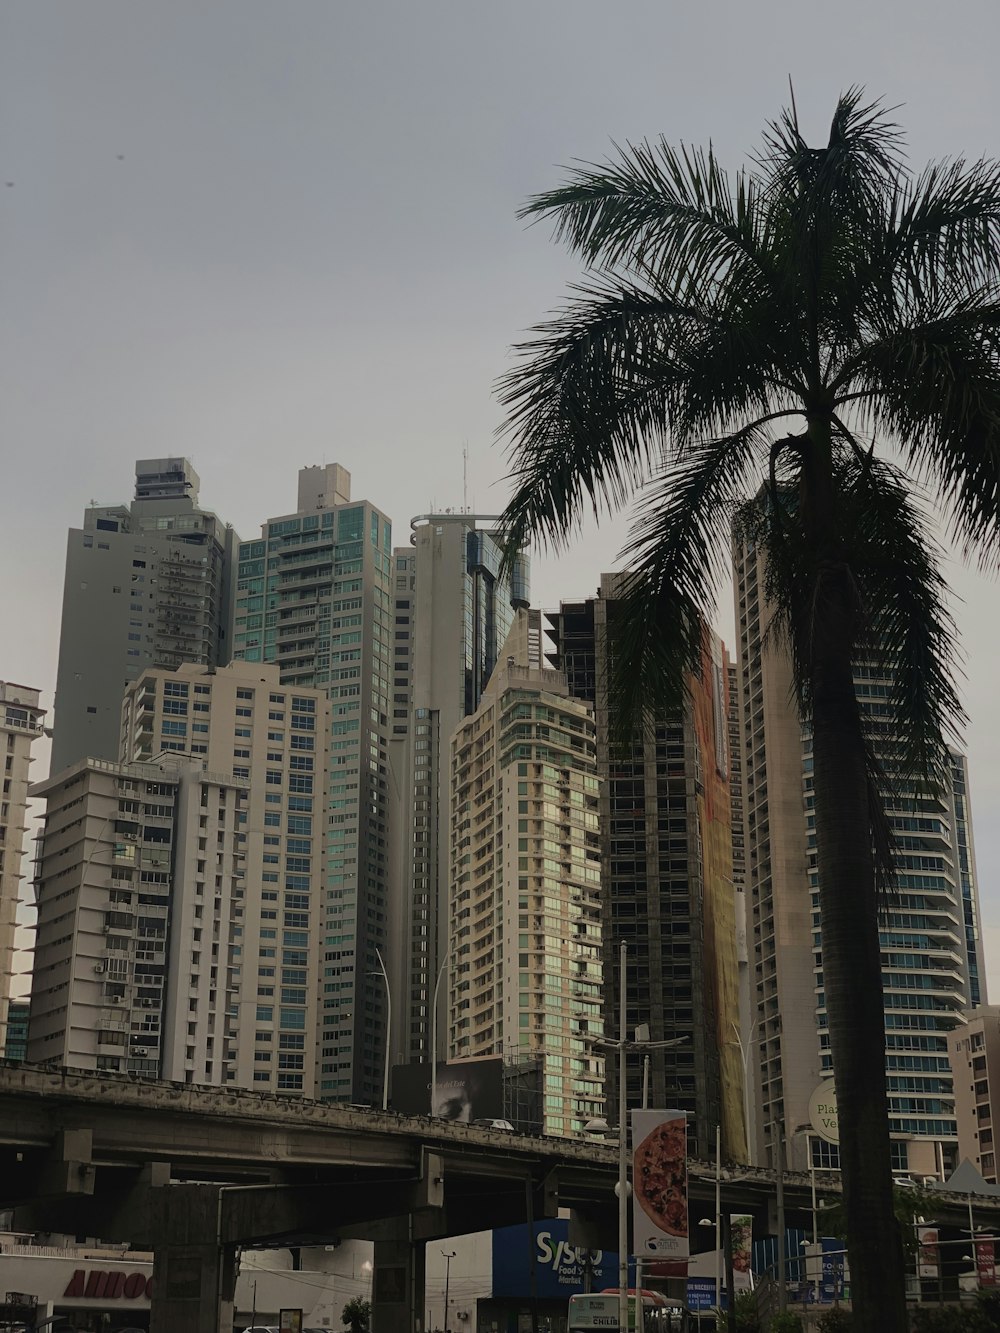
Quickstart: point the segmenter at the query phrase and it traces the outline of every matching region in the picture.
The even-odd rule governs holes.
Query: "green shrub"
[[[772,1317],[769,1327],[769,1333],[803,1333],[803,1326],[801,1317],[796,1313],[787,1310]]]
[[[816,1326],[818,1333],[851,1333],[853,1326],[853,1316],[850,1310],[842,1306],[836,1306],[827,1310],[819,1316]]]
[[[918,1306],[913,1313],[913,1333],[974,1333],[982,1326],[976,1322],[977,1311],[972,1307],[960,1307],[956,1305],[939,1305],[928,1304]]]

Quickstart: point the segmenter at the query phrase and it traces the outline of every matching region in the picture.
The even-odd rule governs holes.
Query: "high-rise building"
[[[27,818],[27,805],[32,745],[42,736],[44,711],[39,706],[39,690],[0,680],[0,728],[5,766],[0,804],[0,1049],[3,1049],[7,1022],[8,997],[14,968],[15,938]]]
[[[233,657],[277,664],[282,685],[291,690],[309,686],[326,692],[330,703],[327,819],[321,856],[326,865],[322,901],[313,911],[322,925],[322,989],[318,992],[319,1096],[329,1100],[365,1102],[381,1101],[388,999],[379,964],[387,941],[389,758],[393,633],[391,524],[370,502],[350,499],[350,474],[337,464],[300,470],[297,512],[265,522],[260,540],[240,545]]]
[[[603,860],[604,1022],[617,1035],[620,986],[619,942],[628,943],[625,989],[628,1029],[648,1023],[653,1042],[682,1038],[680,1046],[650,1051],[650,1104],[688,1110],[691,1149],[704,1156],[713,1152],[716,1126],[721,1127],[725,1155],[742,1160],[745,1150],[739,1034],[738,978],[728,742],[728,676],[725,650],[718,637],[705,630],[701,669],[688,679],[688,701],[680,717],[653,716],[650,727],[627,743],[617,742],[609,686],[619,575],[603,575],[597,597],[561,604],[559,612],[548,614],[549,661],[565,673],[571,694],[595,706]],[[641,1104],[643,1069],[636,1058],[628,1068],[627,1100],[633,1106]],[[608,1064],[609,1102],[616,1094],[617,1068]]]
[[[118,752],[121,700],[124,687],[150,666],[172,668],[186,661],[210,667],[228,662],[231,648],[232,585],[235,577],[236,535],[213,514],[198,507],[198,476],[185,458],[141,460],[136,464],[135,500],[129,505],[91,506],[85,511],[83,527],[69,532],[56,690],[51,772],[56,773],[88,756],[114,760]]]
[[[288,1095],[315,1096],[319,1062],[316,997],[321,993],[324,884],[323,862],[330,705],[324,690],[281,686],[276,664],[237,662],[218,670],[188,664],[172,672],[149,670],[127,689],[122,714],[122,760],[147,763],[171,751],[200,756],[209,773],[225,773],[250,784],[238,815],[238,839],[244,855],[244,877],[234,890],[235,935],[233,974],[238,980],[239,1016],[229,1023],[232,1082],[242,1087]]]
[[[948,1053],[954,1089],[958,1160],[968,1159],[990,1184],[996,1185],[1000,1176],[997,1167],[997,1136],[1000,1132],[1000,1006],[982,1005],[963,1015],[963,1021],[947,1033]]]
[[[430,1008],[447,948],[447,892],[450,780],[447,743],[462,719],[476,710],[497,662],[517,608],[528,606],[528,557],[518,555],[505,573],[493,518],[463,513],[422,515],[411,521],[411,545],[395,551],[392,764],[394,783],[392,846],[393,918],[401,927],[390,940],[390,968],[394,994],[403,998],[397,1050],[404,1062],[429,1059]],[[443,987],[439,989],[438,1031],[442,1044],[446,1033]]]
[[[148,763],[119,763],[98,759],[86,759],[31,789],[32,796],[47,800],[35,881],[38,910],[28,1043],[29,1060],[92,1070],[118,1070],[182,1082],[235,1084],[242,1023],[252,1018],[257,996],[246,996],[243,985],[246,861],[242,819],[248,801],[248,779],[209,773],[202,758],[176,754]]]
[[[793,701],[790,656],[777,637],[769,634],[762,554],[740,545],[735,552],[746,861],[753,960],[752,1071],[756,1072],[755,1101],[759,1162],[774,1162],[777,1126],[783,1126],[790,1162],[805,1164],[808,1138],[815,1166],[836,1165],[836,1148],[797,1130],[808,1123],[809,1096],[833,1072],[822,981],[822,946],[816,863],[810,729],[800,724]],[[965,760],[955,752],[936,796],[899,773],[888,700],[893,682],[871,663],[858,668],[855,681],[858,700],[880,738],[881,760],[895,778],[888,814],[897,842],[897,888],[881,926],[887,1078],[894,1168],[920,1175],[937,1174],[955,1158],[957,1131],[946,1035],[958,1012],[979,1002],[983,964]]]
[[[600,859],[594,719],[590,707],[571,698],[562,673],[527,664],[525,653],[513,650],[507,664],[497,666],[476,710],[460,724],[451,741],[452,806],[448,1049],[450,1058],[494,1056],[535,1060],[542,1089],[542,1133],[575,1134],[603,1109],[602,1005]],[[535,646],[541,640],[538,613],[521,612],[524,621],[533,616]]]

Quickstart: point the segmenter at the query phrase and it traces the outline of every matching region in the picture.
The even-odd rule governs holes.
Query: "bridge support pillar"
[[[389,1220],[379,1226],[374,1243],[374,1268],[372,1290],[372,1333],[423,1333],[425,1322],[425,1243],[415,1239],[412,1215]]]
[[[232,1333],[236,1271],[236,1246],[219,1244],[219,1186],[178,1184],[150,1191],[153,1214],[152,1227],[154,1259],[150,1331],[159,1333]]]

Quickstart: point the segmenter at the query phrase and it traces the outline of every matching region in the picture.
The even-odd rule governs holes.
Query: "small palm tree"
[[[997,555],[1000,502],[1000,171],[990,163],[934,165],[915,178],[905,169],[897,128],[854,89],[840,99],[825,146],[806,144],[793,107],[769,126],[754,165],[730,182],[711,151],[675,150],[662,141],[626,147],[605,165],[575,167],[565,185],[531,199],[521,215],[548,219],[589,270],[567,307],[536,330],[501,383],[516,487],[504,519],[511,549],[533,538],[556,547],[570,540],[584,511],[607,512],[639,497],[627,554],[630,572],[616,644],[617,705],[633,720],[652,702],[677,702],[729,554],[732,526],[764,556],[772,625],[789,646],[801,717],[811,726],[824,985],[838,1098],[848,1243],[859,1331],[905,1329],[903,1254],[893,1215],[878,928],[880,902],[893,883],[893,851],[883,798],[894,773],[879,771],[854,686],[855,667],[872,661],[893,680],[893,771],[936,784],[961,710],[951,681],[953,629],[917,483],[934,492],[964,548],[993,563]]]

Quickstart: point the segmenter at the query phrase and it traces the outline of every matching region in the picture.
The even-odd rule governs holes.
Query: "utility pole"
[[[776,1189],[778,1277],[778,1308],[780,1314],[787,1310],[787,1286],[786,1277],[787,1271],[784,1187],[784,1145],[783,1122],[775,1120],[775,1157]]]
[[[455,1257],[457,1252],[449,1252],[441,1251],[442,1255],[446,1258],[446,1276],[444,1298],[444,1314],[443,1318],[444,1328],[443,1333],[449,1333],[448,1321],[449,1299],[450,1275],[450,1265],[451,1259]]]

